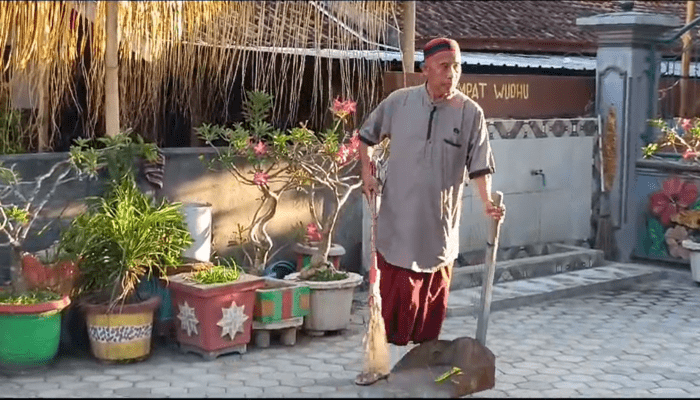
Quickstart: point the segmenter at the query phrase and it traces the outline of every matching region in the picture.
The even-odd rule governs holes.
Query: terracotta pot
[[[94,356],[100,360],[107,361],[141,361],[150,355],[154,313],[161,301],[160,297],[153,296],[146,300],[133,304],[117,305],[110,313],[107,305],[84,302],[80,304],[85,313],[91,349]]]
[[[245,353],[250,341],[256,290],[264,286],[266,281],[261,277],[244,274],[235,282],[216,284],[200,284],[188,279],[191,273],[184,273],[170,277],[168,287],[171,292],[176,331],[176,338],[182,350],[195,352],[211,359],[219,355],[232,352]]]
[[[311,256],[317,251],[318,242],[312,242],[308,245],[300,243],[294,243],[293,250],[297,255],[297,272],[301,271],[305,267],[309,265],[311,260]],[[339,244],[332,243],[329,252],[328,259],[336,269],[340,270],[340,258],[346,253],[344,248]]]

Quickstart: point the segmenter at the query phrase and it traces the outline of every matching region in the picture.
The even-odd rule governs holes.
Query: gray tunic
[[[434,272],[452,263],[459,253],[458,235],[464,183],[476,177],[494,172],[495,165],[489,142],[483,111],[480,106],[459,91],[449,99],[434,103],[424,85],[395,90],[369,115],[360,130],[360,139],[368,145],[375,145],[387,137],[392,140],[378,218],[376,248],[390,264],[418,272]]]

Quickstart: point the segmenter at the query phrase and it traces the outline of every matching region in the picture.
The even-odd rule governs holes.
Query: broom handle
[[[493,289],[493,282],[495,274],[495,270],[496,256],[502,218],[496,221],[490,218],[489,238],[487,242],[485,263],[486,265],[485,273],[483,277],[481,298],[477,324],[476,339],[481,345],[486,346],[486,334],[490,312]],[[500,208],[502,205],[502,192],[496,191],[492,196],[494,205]]]
[[[379,273],[377,265],[377,257],[376,242],[375,242],[377,231],[377,209],[376,205],[377,201],[377,193],[373,192],[369,199],[369,206],[371,214],[371,226],[370,249],[369,292],[369,298],[368,300],[370,307],[373,302],[381,302],[379,288]],[[372,162],[370,167],[373,176],[376,176],[376,166]]]

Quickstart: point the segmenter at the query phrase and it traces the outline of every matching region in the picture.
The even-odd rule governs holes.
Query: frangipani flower
[[[321,241],[322,237],[320,231],[319,233],[317,224],[313,223],[309,223],[306,228],[306,235],[309,241],[315,242],[320,241]]]
[[[685,118],[680,120],[680,125],[684,131],[688,132],[693,126],[693,121],[690,119],[685,119]]]
[[[694,203],[697,198],[698,192],[697,186],[693,183],[689,181],[682,181],[679,177],[674,177],[667,180],[663,183],[663,189],[651,195],[649,201],[652,214],[660,218],[661,223],[666,226],[670,224],[671,218]]]
[[[356,112],[356,102],[351,100],[341,101],[339,99],[335,99],[331,110],[334,115],[342,119]]]
[[[683,159],[689,160],[698,158],[698,157],[700,154],[700,152],[691,150],[692,149],[687,149],[682,155]]]
[[[253,147],[256,156],[260,157],[265,155],[267,152],[267,147],[265,143],[261,141],[260,141]]]
[[[256,185],[261,186],[267,185],[269,177],[267,173],[260,171],[259,172],[255,172],[254,176],[253,181]]]

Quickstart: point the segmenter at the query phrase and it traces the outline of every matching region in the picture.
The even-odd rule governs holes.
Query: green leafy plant
[[[224,264],[215,265],[208,269],[195,272],[190,276],[190,279],[201,284],[213,284],[233,282],[239,279],[242,271],[234,261],[224,260],[228,261]]]
[[[158,204],[138,189],[133,177],[127,174],[113,187],[108,197],[88,199],[88,211],[74,219],[68,229],[62,234],[61,241],[65,244],[67,252],[80,259],[80,271],[79,286],[81,294],[95,296],[96,301],[108,301],[110,307],[130,299],[141,279],[154,275],[166,277],[168,268],[175,267],[181,263],[182,252],[192,243],[192,239],[185,225],[183,216],[180,211],[181,203],[169,203],[164,199]]]
[[[0,291],[0,304],[7,305],[30,305],[42,303],[59,300],[63,297],[61,294],[49,291],[37,290],[33,291],[29,291],[21,294],[12,294],[8,292]]]
[[[643,158],[651,158],[657,155],[661,152],[666,152],[681,153],[683,159],[697,163],[700,158],[700,118],[696,118],[690,119],[682,118],[671,124],[661,119],[654,119],[649,121],[650,126],[660,129],[662,135],[657,142],[647,144],[642,148]]]
[[[5,105],[0,108],[0,154],[15,154],[28,152],[22,138],[22,115],[20,111],[9,107],[9,101],[5,100],[0,100],[0,104]]]

